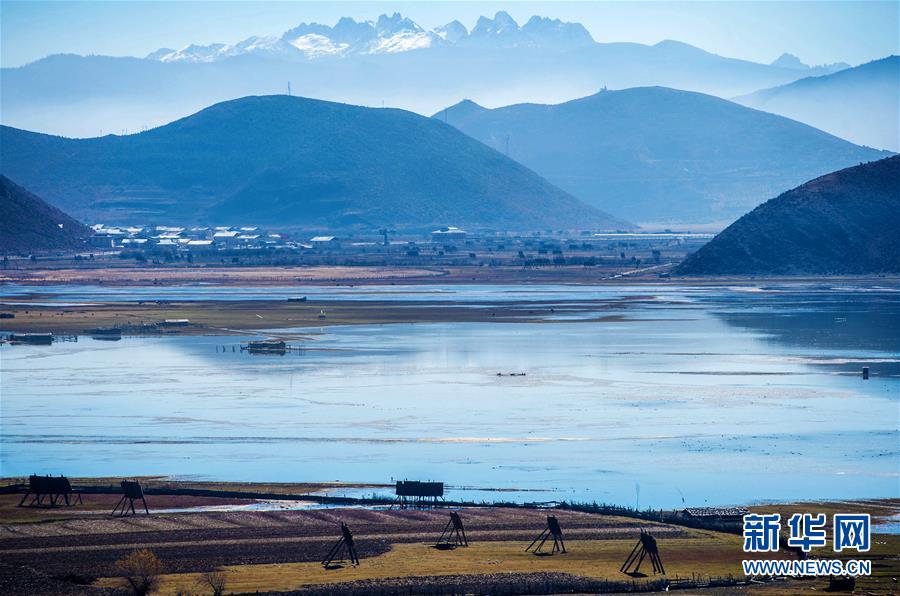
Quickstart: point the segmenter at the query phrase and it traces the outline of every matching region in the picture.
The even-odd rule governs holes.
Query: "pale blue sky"
[[[439,2],[315,2],[225,1],[193,2],[171,1],[68,1],[0,0],[0,64],[14,67],[54,53],[68,53],[143,56],[160,47],[180,48],[190,43],[236,42],[252,35],[278,35],[302,21],[316,21],[331,25],[342,15],[360,20],[375,19],[381,13],[399,11],[427,29],[458,19],[470,29],[479,15],[492,15],[498,10],[506,10],[521,23],[534,14],[582,22],[597,41],[630,41],[653,44],[663,39],[677,39],[722,55],[768,63],[785,51],[798,55],[804,62],[815,64],[842,61],[857,64],[900,51],[900,3],[894,0],[873,2],[803,1],[799,2],[713,1],[677,2],[634,1],[630,2]]]

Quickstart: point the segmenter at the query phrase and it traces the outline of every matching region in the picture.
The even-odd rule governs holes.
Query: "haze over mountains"
[[[719,56],[671,39],[652,45],[595,41],[582,25],[534,16],[522,26],[502,11],[491,18],[482,17],[470,31],[458,21],[428,32],[400,14],[384,15],[372,23],[343,18],[333,26],[305,22],[275,37],[253,37],[234,44],[193,45],[177,50],[164,47],[144,58],[55,55],[18,68],[2,69],[2,122],[8,125],[55,134],[84,137],[161,125],[220,101],[256,94],[285,93],[289,80],[295,94],[363,105],[400,107],[426,115],[468,96],[492,106],[528,101],[556,103],[608,88],[660,85],[731,97],[840,69],[841,64],[810,68],[798,60],[780,59],[773,64],[762,64]]]
[[[495,149],[528,166],[578,198],[636,223],[683,223],[730,222],[767,199],[812,178],[848,166],[886,157],[889,153],[858,146],[803,124],[707,95],[658,87],[603,92],[557,105],[522,104],[489,110],[467,100],[434,115]]]
[[[686,275],[799,274],[833,275],[844,274],[900,273],[900,155],[850,168],[820,177],[767,202],[741,218],[682,263],[676,271]]]
[[[90,232],[88,228],[27,190],[21,187],[5,176],[0,175],[0,254],[30,254],[31,252],[73,249],[82,246]]]
[[[531,171],[441,122],[396,109],[374,109],[281,95],[248,98],[217,104],[192,116],[140,134],[71,140],[2,126],[0,133],[4,154],[2,170],[57,205],[82,218],[114,223],[165,221],[277,225],[281,227],[324,228],[459,225],[508,229],[613,229],[631,226],[576,200]]]
[[[782,115],[811,125],[856,143],[900,152],[900,56],[891,56],[829,75],[807,77],[786,85],[762,90],[734,99],[741,104]]]

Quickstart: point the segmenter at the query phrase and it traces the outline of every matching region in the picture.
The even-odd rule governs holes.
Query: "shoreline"
[[[319,482],[287,482],[200,480],[181,479],[175,476],[130,476],[126,478],[141,482],[148,498],[182,499],[186,508],[182,513],[192,513],[189,508],[194,501],[220,500],[225,504],[271,501],[299,501],[314,502],[335,507],[365,508],[379,508],[392,504],[394,500],[383,495],[374,496],[376,491],[392,493],[395,487],[394,483],[378,483],[343,481]],[[758,500],[747,503],[732,503],[704,504],[703,507],[742,507],[754,512],[769,513],[801,510],[805,507],[831,513],[846,510],[850,512],[865,511],[885,521],[895,521],[900,514],[900,496],[893,497],[819,498],[783,500]],[[588,503],[557,501],[544,502],[470,501],[445,500],[438,507],[538,509],[571,508],[577,509],[593,507]],[[69,477],[74,492],[99,497],[118,495],[120,491],[118,484],[124,477]],[[23,495],[28,477],[0,477],[0,495]],[[547,492],[538,488],[522,488],[458,487],[447,485],[446,490],[473,490],[499,494],[508,493]],[[674,513],[681,509],[661,508],[635,509],[629,506],[604,504],[599,507],[620,512],[630,512],[636,515],[645,512]],[[38,520],[78,510],[62,508],[24,508],[19,511],[36,513]],[[371,489],[373,496],[341,496],[340,491],[359,491]],[[0,507],[0,523],[11,523],[7,517],[10,511],[7,502],[6,507]],[[12,491],[12,487],[19,487],[19,492]]]
[[[13,333],[30,332],[72,335],[90,335],[85,331],[101,327],[119,327],[125,336],[160,337],[175,335],[259,335],[297,339],[296,334],[337,325],[372,325],[428,323],[546,323],[569,322],[592,323],[627,322],[629,310],[646,304],[684,306],[681,301],[668,301],[653,294],[654,288],[733,288],[783,284],[804,292],[811,285],[831,284],[853,288],[864,284],[900,294],[900,278],[788,278],[642,279],[539,281],[454,279],[440,277],[429,279],[405,278],[400,284],[425,290],[430,287],[475,284],[491,287],[520,286],[526,291],[530,285],[548,283],[576,288],[611,288],[630,285],[629,295],[598,298],[581,298],[576,295],[556,297],[551,293],[516,299],[475,298],[462,296],[447,299],[415,298],[383,299],[373,292],[361,299],[340,297],[357,286],[365,294],[368,288],[389,283],[386,278],[373,278],[363,283],[344,284],[324,281],[284,286],[282,282],[265,283],[259,278],[232,280],[221,283],[178,280],[152,283],[98,284],[86,287],[146,288],[201,287],[214,290],[208,294],[168,299],[164,292],[149,297],[118,295],[122,300],[101,297],[97,300],[40,289],[58,282],[36,283],[30,293],[3,297],[4,282],[0,280],[0,311],[7,315],[0,323],[0,330]],[[303,287],[330,287],[342,289],[336,294],[320,298],[314,293],[297,302],[286,298],[261,298],[257,296],[228,300],[216,295],[215,289],[239,288],[276,288],[303,294]],[[189,324],[156,326],[165,320],[186,320]],[[62,285],[84,286],[83,281],[65,281]]]
[[[686,276],[660,277],[661,270],[650,268],[614,270],[579,266],[539,267],[372,267],[368,266],[248,267],[117,267],[101,266],[87,268],[0,269],[0,284],[47,285],[83,284],[119,287],[200,284],[227,287],[242,285],[262,287],[277,286],[434,285],[494,284],[498,285],[529,284],[616,285],[627,283],[710,286],[725,285],[754,285],[764,283],[873,283],[900,284],[900,275],[822,276],[801,275],[795,276],[753,275],[731,276]]]
[[[653,518],[622,509],[595,510],[589,507],[453,506],[465,522],[469,547],[446,550],[433,547],[447,521],[448,508],[394,509],[354,505],[321,509],[249,509],[240,505],[253,499],[147,495],[150,512],[122,517],[109,515],[118,494],[84,494],[84,505],[51,509],[14,508],[20,495],[0,493],[0,588],[9,593],[45,593],[72,592],[104,594],[123,585],[115,562],[142,548],[152,551],[162,565],[160,594],[195,592],[204,572],[218,569],[226,575],[228,592],[376,594],[383,590],[436,587],[464,581],[467,593],[480,593],[489,586],[550,585],[568,593],[573,586],[618,586],[622,591],[659,585],[659,590],[690,577],[698,584],[681,586],[702,589],[710,578],[737,579],[746,589],[771,594],[796,594],[799,588],[825,589],[829,579],[787,580],[774,583],[749,582],[741,573],[742,548],[739,527],[694,527],[673,517]],[[900,535],[880,533],[875,525],[872,550],[863,557],[873,561],[874,575],[860,579],[856,586],[871,594],[891,590],[900,568],[896,553],[900,545]],[[784,517],[794,512],[866,512],[886,518],[900,513],[900,498],[881,500],[823,501],[747,507],[754,512],[779,512]],[[667,574],[629,577],[618,570],[644,529],[657,538]],[[546,515],[555,515],[564,530],[567,555],[538,557],[523,550],[546,523]],[[343,564],[324,569],[320,561],[334,541],[341,523],[351,526],[361,561],[357,567]],[[218,483],[145,477],[145,481],[197,487],[210,485],[240,489],[295,490],[337,485],[330,483]],[[112,478],[72,479],[74,483],[108,484]],[[793,554],[784,549],[761,558],[792,558]],[[9,511],[22,513],[18,520],[9,520]],[[829,548],[816,556],[834,557]],[[545,593],[538,588],[519,593]],[[836,556],[851,559],[855,552]]]
[[[553,319],[557,315],[597,315],[581,321],[588,323],[621,322],[627,319],[621,312],[652,297],[632,296],[625,299],[520,301],[497,302],[493,304],[472,304],[466,301],[384,300],[309,300],[301,303],[273,300],[214,300],[114,302],[35,304],[27,300],[5,303],[0,308],[15,317],[0,321],[0,329],[6,332],[48,332],[57,334],[88,335],[85,330],[100,327],[120,327],[124,336],[219,335],[281,335],[295,339],[296,334],[320,328],[339,325],[439,323],[525,322],[538,323],[571,322],[571,319]],[[187,319],[189,324],[179,327],[162,327],[151,329],[144,327],[172,319]],[[264,329],[292,331],[259,331]]]

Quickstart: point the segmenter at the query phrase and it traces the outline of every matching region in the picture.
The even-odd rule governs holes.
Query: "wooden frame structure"
[[[116,505],[110,515],[115,515],[118,511],[121,516],[128,516],[129,507],[132,514],[137,514],[134,504],[136,500],[140,500],[143,504],[146,514],[150,515],[141,484],[137,481],[122,480],[121,484],[122,492],[122,497]]]
[[[428,482],[403,480],[396,482],[396,492],[397,500],[396,504],[402,509],[408,507],[416,507],[437,506],[439,501],[443,499],[444,491],[444,486],[443,482]]]
[[[29,496],[33,494],[32,501],[26,506],[43,506],[45,496],[49,501],[49,507],[55,507],[62,502],[69,507],[76,502],[83,503],[81,495],[73,490],[67,477],[61,477],[30,475],[28,489],[17,506],[22,507]],[[69,500],[72,495],[78,498]]]
[[[352,566],[360,565],[352,534],[348,526],[343,522],[341,522],[341,536],[338,540],[332,547],[322,562],[323,568],[328,569],[333,568],[332,564],[345,550]]]
[[[563,539],[562,531],[559,522],[555,516],[547,516],[547,525],[538,536],[525,550],[527,552],[531,551],[535,554],[547,554],[552,555],[558,552],[565,554],[567,553]],[[542,553],[542,548],[547,540],[552,537],[553,539],[553,546],[549,553]]]
[[[463,523],[461,518],[457,512],[450,512],[450,518],[438,540],[435,546],[440,549],[452,549],[458,547],[468,547],[468,542]]]
[[[648,532],[641,529],[641,533],[637,543],[620,569],[621,572],[630,575],[638,575],[643,560],[649,555],[652,565],[654,575],[658,573],[665,575],[663,564],[660,556],[656,539]]]

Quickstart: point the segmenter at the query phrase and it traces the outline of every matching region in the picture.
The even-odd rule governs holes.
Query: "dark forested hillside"
[[[900,273],[900,155],[849,168],[820,177],[767,202],[741,218],[686,260],[677,268],[680,274],[837,274]]]
[[[81,247],[89,233],[89,229],[59,210],[49,205],[39,197],[19,186],[5,176],[0,176],[0,253],[8,254],[71,249]]]

